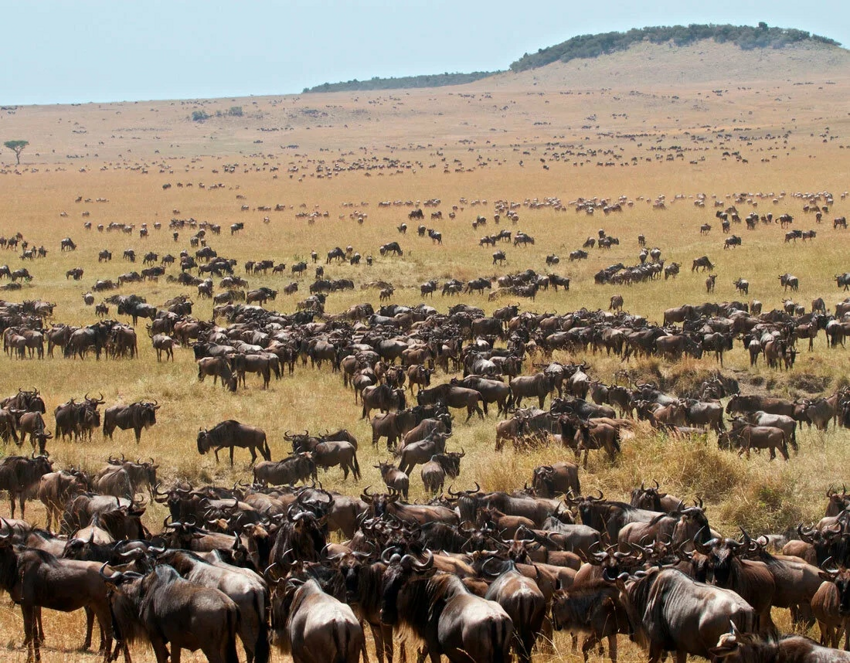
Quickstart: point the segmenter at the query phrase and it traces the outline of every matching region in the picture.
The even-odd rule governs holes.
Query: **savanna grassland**
[[[741,276],[751,282],[749,297],[780,309],[784,294],[776,277],[788,271],[801,279],[795,301],[805,305],[822,296],[830,310],[844,297],[833,277],[850,268],[850,233],[832,228],[832,218],[850,213],[850,201],[844,199],[850,168],[849,68],[843,55],[792,52],[789,60],[772,53],[751,80],[740,65],[691,84],[683,73],[699,54],[675,57],[660,49],[634,58],[657,58],[664,73],[645,85],[613,74],[624,54],[603,58],[575,84],[560,65],[449,89],[253,98],[6,108],[0,112],[0,137],[30,141],[19,167],[6,151],[0,176],[0,236],[20,232],[33,246],[45,245],[49,257],[25,264],[34,279],[20,291],[1,294],[9,302],[41,298],[57,304],[52,322],[89,325],[96,317],[81,297],[96,282],[141,267],[120,260],[125,248],[175,255],[188,247],[189,228],[174,242],[167,225],[175,217],[222,224],[222,235],[207,238],[219,255],[236,259],[250,287],[266,285],[280,291],[293,279],[301,286],[296,296],[281,295],[266,307],[290,314],[312,283],[313,265],[304,277],[245,275],[243,262],[268,258],[288,265],[341,245],[375,258],[373,266],[328,265],[326,276],[355,280],[355,290],[328,296],[328,314],[367,300],[378,308],[378,291],[360,285],[383,279],[395,285],[394,303],[419,304],[419,283],[499,275],[529,269],[571,277],[571,290],[542,292],[521,310],[559,312],[606,307],[613,294],[623,294],[626,309],[660,325],[664,309],[686,303],[738,300],[731,281]],[[156,426],[144,432],[137,447],[130,431],[85,443],[53,442],[48,446],[56,465],[98,470],[110,454],[156,458],[163,485],[182,480],[228,484],[251,478],[247,455],[238,453],[235,468],[196,453],[196,431],[230,417],[266,430],[275,460],[289,452],[284,431],[347,428],[359,438],[363,481],[343,483],[338,469],[320,476],[324,487],[351,494],[382,483],[374,465],[388,453],[370,446],[371,430],[338,373],[301,366],[265,391],[254,375],[235,395],[198,378],[192,350],[180,348],[173,363],[158,363],[140,320],[140,357],[134,360],[0,359],[0,396],[37,385],[47,402],[49,427],[54,406],[89,392],[102,392],[107,404],[156,398],[162,406]],[[703,497],[713,527],[733,536],[741,524],[755,533],[777,532],[822,516],[826,488],[845,482],[850,450],[847,430],[803,431],[800,452],[787,463],[756,455],[749,461],[718,450],[714,434],[700,442],[675,441],[639,425],[616,464],[592,455],[581,487],[621,499],[636,484],[654,479],[681,498]],[[793,372],[751,367],[739,341],[725,357],[724,372],[737,378],[743,391],[809,398],[847,384],[848,350],[828,348],[822,334],[810,353],[803,344]],[[495,417],[483,421],[458,419],[449,448],[466,452],[457,486],[504,490],[520,489],[536,465],[572,457],[556,447],[526,454],[494,453]],[[719,368],[713,358],[669,362],[555,353],[555,360],[588,362],[591,376],[610,384],[619,370],[675,388]],[[683,263],[679,278],[620,287],[594,285],[593,274],[610,263],[637,264],[639,232],[670,261]],[[812,242],[786,242],[778,225],[732,226],[743,246],[725,251],[714,199],[746,213],[793,214],[793,228],[818,231]],[[47,661],[95,661],[95,654],[72,652],[82,642],[82,615],[52,615],[45,620]],[[212,302],[196,298],[194,289],[161,281],[122,287],[158,305],[179,294],[191,294],[198,319],[211,319]],[[503,245],[508,264],[494,267],[491,248],[479,247],[478,238],[503,228],[529,233],[537,241],[526,249]],[[0,642],[9,643],[4,660],[24,661],[20,610],[5,602],[0,608]],[[622,213],[577,214],[569,203],[580,197],[615,199],[626,199]],[[591,249],[588,261],[568,262],[567,256],[601,228],[621,242],[609,250]],[[442,299],[438,293],[430,303],[442,312],[460,300],[491,311],[516,299],[470,295]],[[418,236],[407,212],[430,198],[441,202],[425,209],[425,225],[443,233],[442,246]],[[818,226],[797,193],[830,191],[835,201]],[[691,260],[706,254],[716,264],[717,292],[706,295],[704,275],[690,273]],[[492,220],[497,199],[518,203],[518,223]],[[83,229],[83,222],[136,224],[134,234]],[[541,661],[580,661],[558,635],[555,654]],[[166,514],[160,504],[149,504],[145,523],[156,531]],[[399,258],[379,256],[379,245],[396,240],[406,252]],[[417,470],[411,478],[411,500],[427,500]],[[21,267],[17,252],[0,250],[0,264]],[[75,252],[59,253],[59,241],[68,235],[79,245]],[[640,651],[625,643],[620,660],[643,660]],[[42,507],[30,502],[27,517],[44,525]],[[64,278],[73,266],[86,270],[81,283]],[[100,249],[113,251],[113,262],[97,263]],[[212,116],[202,123],[189,118],[199,108]],[[232,237],[226,228],[239,220],[246,228]],[[702,57],[727,57],[713,44]],[[547,269],[545,256],[559,254],[560,264]],[[142,222],[152,228],[147,240],[137,236]],[[478,214],[488,218],[486,227],[471,228]],[[134,660],[151,662],[153,654],[139,651]],[[666,211],[653,208],[659,196],[666,197]],[[711,234],[699,235],[702,223],[712,224]],[[405,236],[395,230],[404,221],[410,228]],[[557,198],[565,209],[541,203]],[[223,115],[240,105],[242,116]],[[438,208],[444,219],[428,218]]]

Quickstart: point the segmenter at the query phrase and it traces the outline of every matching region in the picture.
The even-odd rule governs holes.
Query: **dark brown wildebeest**
[[[799,288],[799,279],[789,273],[782,274],[778,278],[785,292],[790,288],[793,291],[797,291]]]
[[[403,410],[406,406],[406,401],[403,389],[395,389],[387,384],[382,384],[364,387],[361,395],[362,405],[362,418],[368,418],[372,409],[379,409],[383,412],[394,410]]]
[[[521,376],[513,378],[510,382],[510,387],[515,407],[521,407],[523,397],[537,397],[539,402],[539,408],[543,408],[546,397],[550,394],[554,387],[551,376],[542,371],[530,376]]]
[[[707,270],[713,270],[715,266],[706,255],[701,257],[693,260],[692,267],[692,271]]]
[[[197,360],[198,368],[198,381],[203,382],[205,376],[212,375],[215,383],[217,379],[221,379],[222,386],[233,392],[237,391],[237,377],[233,374],[230,363],[226,357],[221,356],[215,357],[204,357]]]
[[[109,601],[114,623],[122,643],[129,644],[138,641],[148,641],[156,654],[157,663],[166,663],[169,659],[166,643],[171,645],[171,659],[177,660],[181,649],[192,651],[202,650],[210,663],[238,663],[236,640],[239,617],[238,606],[220,590],[203,587],[184,579],[169,565],[160,565],[145,576],[131,572],[118,572],[107,576],[101,568],[102,579],[112,590]]]
[[[234,420],[226,420],[218,424],[211,429],[200,429],[197,438],[198,453],[203,454],[212,449],[214,452],[217,464],[219,460],[218,453],[221,449],[229,448],[230,462],[232,468],[235,448],[247,448],[251,454],[251,465],[256,461],[258,451],[266,461],[271,461],[271,454],[265,432],[259,428],[243,424]]]
[[[316,480],[316,467],[309,453],[295,453],[280,461],[262,461],[254,466],[253,473],[255,483],[263,485],[281,485],[294,484],[300,481],[305,481],[310,477]]]
[[[742,632],[754,632],[757,616],[752,607],[732,591],[696,582],[677,570],[652,568],[643,575],[617,580],[621,603],[626,611],[636,642],[648,650],[651,661],[660,661],[664,651],[675,651],[679,661],[684,661],[689,654],[711,659],[711,651],[723,635],[728,633],[731,623]]]
[[[12,547],[9,534],[0,535],[0,584],[21,607],[24,625],[24,642],[28,649],[28,660],[40,661],[40,647],[43,636],[40,626],[42,608],[66,612],[72,612],[84,608],[89,611],[92,621],[96,616],[101,630],[104,660],[108,660],[112,649],[112,623],[107,596],[107,588],[98,572],[101,563],[60,559],[47,552],[28,547],[17,551]],[[87,649],[91,645],[90,630],[83,648]]]
[[[581,648],[585,663],[588,659],[588,653],[606,637],[608,641],[608,655],[612,662],[617,663],[617,637],[619,633],[628,634],[630,630],[628,617],[620,602],[619,591],[609,582],[602,580],[595,580],[585,583],[575,585],[569,589],[556,592],[552,600],[552,616],[554,629],[558,631],[567,630],[576,633],[587,633]]]
[[[174,353],[173,349],[177,343],[171,336],[164,334],[155,334],[151,336],[153,348],[155,349],[157,356],[157,362],[161,361],[163,352],[165,353],[166,361],[170,358],[173,363],[174,359]]]
[[[126,406],[116,405],[106,409],[104,414],[103,431],[104,436],[112,439],[112,435],[116,427],[123,430],[134,429],[137,445],[140,441],[142,431],[156,424],[156,411],[161,407],[157,402],[139,401]]]
[[[820,634],[820,645],[838,649],[842,631],[845,635],[845,651],[850,649],[850,588],[850,573],[845,569],[834,567],[826,568],[820,572],[820,576],[824,581],[811,600],[812,612],[818,623]]]
[[[18,500],[22,518],[25,518],[25,502],[34,492],[39,483],[42,476],[52,471],[52,462],[45,456],[38,456],[34,455],[30,458],[15,456],[9,456],[0,461],[0,490],[8,490],[11,507],[11,517],[15,518],[15,500]]]
[[[457,386],[446,383],[432,388],[420,390],[417,395],[417,401],[419,405],[433,405],[441,402],[448,408],[467,408],[467,422],[475,412],[483,419],[484,415],[479,403],[483,400],[481,394],[475,390]]]
[[[718,640],[717,645],[710,650],[715,660],[727,663],[771,663],[775,662],[790,663],[818,663],[823,660],[832,663],[850,663],[850,653],[819,646],[804,636],[786,636],[776,640],[761,640],[751,634],[744,634],[733,628],[732,633],[723,634]]]
[[[268,588],[262,577],[252,571],[222,564],[210,563],[194,553],[188,551],[168,550],[157,555],[157,563],[170,565],[184,578],[200,586],[221,591],[235,603],[240,611],[237,631],[247,655],[247,660],[256,663],[268,663],[270,654],[267,621],[267,602]]]
[[[771,460],[775,459],[777,449],[785,461],[789,459],[786,434],[782,429],[769,426],[753,426],[737,418],[733,423],[733,429],[718,436],[718,444],[723,448],[738,447],[738,456],[746,453],[749,460],[751,448],[760,449],[769,449]]]
[[[490,586],[484,598],[500,605],[510,618],[513,625],[513,647],[519,663],[531,663],[531,654],[541,630],[546,613],[547,600],[535,581],[519,572],[514,562],[509,560]],[[487,574],[485,562],[482,572]]]
[[[784,399],[753,395],[741,395],[737,394],[732,396],[727,404],[726,409],[727,414],[761,411],[771,414],[776,414],[794,417],[795,411],[795,404],[791,401]]]
[[[509,616],[499,604],[471,594],[457,576],[447,574],[431,575],[426,572],[433,563],[433,555],[423,564],[410,555],[393,555],[384,573],[384,593],[381,609],[382,622],[395,626],[410,628],[416,635],[424,640],[432,663],[437,663],[443,654],[452,662],[467,661],[478,663],[505,663],[510,660],[510,650],[513,634],[513,627]]]
[[[325,592],[314,577],[306,580],[291,578],[276,585],[272,598],[272,628],[276,635],[278,646],[283,653],[290,653],[295,661],[302,663],[317,663],[328,661],[343,663],[358,663],[361,651],[365,651],[365,639],[361,625],[350,607]]]
[[[312,458],[318,468],[327,469],[338,465],[342,468],[344,475],[343,480],[347,480],[350,471],[353,475],[355,481],[359,481],[361,477],[360,468],[356,453],[356,446],[348,441],[332,441],[307,435],[291,435],[287,432],[283,437],[293,443],[293,452],[312,452]]]
[[[564,462],[558,462],[551,465],[539,466],[533,470],[532,485],[536,496],[546,498],[554,498],[560,495],[566,495],[571,491],[576,495],[581,494],[578,472],[578,466],[572,463]]]

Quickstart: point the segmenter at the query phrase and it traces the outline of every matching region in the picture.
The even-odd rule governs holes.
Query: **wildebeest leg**
[[[168,663],[168,650],[163,640],[158,637],[151,638],[151,645],[154,650],[157,662],[158,663]],[[172,658],[172,663],[176,663],[179,658],[179,649],[178,649],[172,645],[172,649],[174,649],[177,657],[177,659]]]
[[[585,663],[588,659],[588,653],[593,647],[595,645],[599,643],[599,639],[596,635],[591,633],[585,639],[582,645],[582,653]]]
[[[256,449],[254,446],[249,446],[248,448],[251,454],[251,466],[255,463],[257,458]],[[231,464],[232,466],[232,461]]]
[[[136,443],[138,444],[140,443],[141,433],[141,428],[134,428],[134,431],[136,439]]]
[[[95,614],[90,607],[86,606],[84,609],[86,617],[86,633],[84,642],[81,648],[81,652],[89,649],[91,645],[94,621]],[[101,631],[101,642],[102,644],[104,635]]]
[[[216,464],[220,463],[219,462],[219,458],[218,454],[219,450],[223,447],[217,447],[215,448],[214,449],[214,453],[216,461]]]
[[[21,605],[24,624],[24,639],[28,649],[27,661],[40,661],[40,646],[36,632],[36,617],[35,612],[37,608],[31,606]]]
[[[608,635],[608,641],[609,657],[613,663],[617,663],[617,635]]]

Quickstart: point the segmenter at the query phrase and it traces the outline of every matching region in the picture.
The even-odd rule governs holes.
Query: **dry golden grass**
[[[751,282],[750,297],[763,300],[767,311],[783,300],[776,276],[788,270],[801,278],[800,303],[822,296],[830,307],[841,298],[831,277],[845,270],[850,234],[831,230],[831,217],[847,214],[845,141],[847,76],[831,85],[812,70],[813,86],[792,77],[713,94],[710,84],[584,90],[563,96],[554,81],[522,87],[475,85],[469,88],[203,102],[210,109],[242,103],[247,117],[193,124],[185,118],[198,105],[177,102],[26,108],[1,116],[0,133],[31,140],[21,168],[0,175],[0,236],[20,231],[33,244],[47,246],[50,258],[27,265],[36,278],[22,292],[3,294],[9,300],[42,298],[58,303],[54,320],[82,325],[95,319],[80,297],[96,280],[139,268],[119,259],[124,248],[175,254],[187,244],[187,230],[176,245],[165,228],[148,238],[82,230],[84,210],[92,223],[167,223],[174,216],[222,223],[225,233],[209,242],[222,255],[244,261],[269,257],[287,264],[338,245],[376,256],[374,267],[330,266],[330,277],[355,279],[357,291],[329,296],[329,313],[368,299],[377,307],[377,291],[358,289],[363,282],[384,279],[396,284],[395,302],[419,303],[419,282],[500,274],[529,268],[545,273],[545,254],[558,253],[562,260],[556,271],[574,279],[569,293],[547,291],[522,309],[544,311],[606,308],[611,294],[622,293],[628,310],[659,322],[666,307],[705,301],[704,276],[690,274],[690,260],[706,253],[717,265],[717,301],[736,299],[731,280],[741,275]],[[129,431],[85,444],[54,442],[49,449],[58,464],[97,470],[111,453],[156,458],[165,484],[178,479],[229,484],[251,478],[246,455],[238,455],[235,468],[195,452],[196,429],[231,417],[266,429],[275,459],[287,453],[284,430],[348,428],[359,438],[363,482],[345,484],[335,469],[321,476],[324,486],[350,493],[381,484],[375,465],[387,452],[370,447],[370,429],[338,375],[302,367],[262,392],[255,377],[236,396],[197,380],[191,349],[178,350],[175,363],[158,363],[140,322],[140,358],[132,361],[0,360],[3,393],[38,385],[48,405],[51,428],[53,406],[87,391],[102,392],[108,404],[156,397],[162,404],[157,423],[136,446]],[[615,465],[595,456],[581,478],[586,492],[600,488],[610,497],[622,497],[636,484],[654,479],[682,498],[704,497],[713,526],[731,535],[742,524],[756,534],[819,518],[826,487],[842,483],[850,455],[847,431],[802,432],[800,454],[787,463],[756,456],[749,462],[717,449],[713,434],[701,443],[668,439],[640,426]],[[745,239],[742,247],[725,252],[711,202],[701,209],[692,204],[697,193],[725,197],[738,192],[786,194],[776,205],[767,198],[739,210],[794,214],[796,228],[815,228],[793,191],[832,191],[837,199],[813,243],[786,244],[778,227],[732,228]],[[522,486],[536,465],[571,457],[555,447],[525,454],[493,453],[495,419],[458,424],[450,446],[467,450],[458,485],[507,490]],[[521,206],[517,226],[537,238],[533,248],[507,248],[508,265],[496,268],[477,238],[495,227],[473,230],[470,222],[480,213],[492,219],[494,200],[622,196],[636,202],[622,213],[602,217]],[[828,350],[821,336],[813,353],[802,351],[792,375],[749,366],[740,346],[726,356],[726,367],[748,388],[793,395],[804,393],[800,374],[830,377],[829,391],[846,378],[846,350]],[[592,274],[611,263],[636,264],[638,232],[685,268],[678,279],[618,288],[593,285]],[[443,232],[442,247],[416,236],[414,221],[403,238],[394,227],[407,219],[408,206],[378,207],[378,201],[441,199],[444,216],[458,204],[457,219],[423,222]],[[73,652],[82,638],[81,615],[50,617],[45,661],[94,661],[94,655]],[[22,661],[20,612],[6,604],[0,612],[0,642],[10,643],[3,660]],[[717,368],[712,359],[674,367],[659,361],[631,362],[636,375],[666,377]],[[609,252],[592,251],[588,262],[568,263],[567,254],[600,228],[622,240]],[[623,366],[615,357],[562,355],[562,360],[587,360],[594,376],[609,383]],[[187,290],[164,282],[125,287],[156,304]],[[280,296],[270,307],[290,313],[313,279],[304,277],[298,297]],[[393,239],[403,244],[404,258],[380,258],[377,246]],[[247,277],[250,284],[283,288],[290,276]],[[566,638],[556,638],[557,655],[541,661],[573,661]],[[469,295],[462,299],[490,311],[506,302]],[[155,529],[166,514],[155,504],[148,507],[147,523]],[[329,212],[312,226],[295,214],[315,209]],[[59,254],[59,240],[69,235],[80,245],[75,253]],[[65,280],[64,271],[79,265],[86,270],[81,284]],[[411,498],[425,500],[417,470],[413,472]],[[210,319],[211,303],[196,300],[196,317]],[[639,661],[643,655],[626,643],[621,661]],[[669,210],[656,212],[647,201],[664,194]],[[234,221],[245,221],[246,230],[232,238],[225,228]],[[97,263],[97,252],[106,247],[116,255],[112,263]],[[286,204],[286,212],[256,212],[257,205]],[[353,208],[369,214],[363,226],[348,218]],[[109,198],[109,203],[75,203],[76,196]],[[31,502],[28,515],[43,525],[43,511]],[[442,311],[456,301],[436,296],[432,304]],[[20,264],[16,254],[0,252],[0,263]],[[676,144],[693,151],[667,162]],[[358,163],[385,168],[326,170]],[[697,234],[704,221],[716,226],[708,237]],[[739,151],[748,164],[722,155]]]

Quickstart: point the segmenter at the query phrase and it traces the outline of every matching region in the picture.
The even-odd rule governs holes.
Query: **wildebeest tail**
[[[266,437],[264,434],[261,450],[261,452],[265,460],[271,461],[271,453],[269,445]]]
[[[511,656],[505,657],[506,650],[508,650],[506,643],[509,635],[505,632],[506,626],[506,622],[500,620],[490,619],[490,626],[492,663],[508,663]]]
[[[256,644],[254,650],[254,663],[268,663],[270,658],[270,648],[268,627],[266,617],[259,602],[259,597],[255,594],[254,599],[254,608],[259,618],[259,626]]]
[[[337,626],[332,629],[334,644],[334,651],[335,655],[333,659],[333,663],[348,663],[348,654],[350,635],[348,629],[342,629]],[[343,639],[340,638],[342,634]]]
[[[356,451],[354,452],[352,463],[354,476],[356,480],[360,480],[361,474],[359,463],[357,457]]]
[[[238,609],[227,611],[227,638],[224,649],[225,663],[239,663],[236,644],[237,634],[240,619]]]

